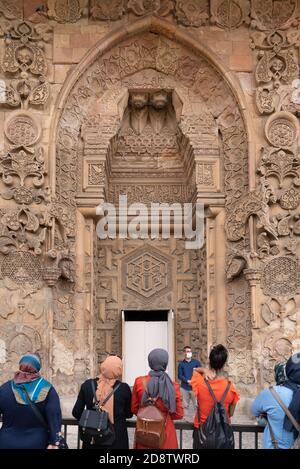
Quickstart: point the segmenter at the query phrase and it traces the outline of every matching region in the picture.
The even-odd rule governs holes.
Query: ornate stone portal
[[[206,57],[190,50],[168,38],[168,24],[157,22],[147,31],[151,23],[144,21],[145,32],[130,39],[120,39],[120,45],[90,60],[80,78],[70,90],[58,123],[56,155],[56,189],[59,200],[68,209],[75,228],[76,213],[75,200],[82,216],[77,214],[77,231],[80,223],[86,230],[81,236],[83,246],[89,245],[88,253],[82,261],[82,274],[86,271],[84,288],[89,290],[86,315],[92,314],[86,355],[93,358],[92,366],[108,352],[121,352],[121,329],[120,313],[122,309],[173,308],[176,315],[176,347],[179,354],[184,342],[191,342],[204,359],[207,352],[207,343],[227,340],[227,326],[225,292],[225,236],[220,229],[224,221],[225,214],[247,189],[248,178],[247,139],[244,121],[235,98],[222,77],[210,64]],[[100,201],[116,202],[120,194],[126,194],[131,202],[186,202],[202,200],[207,207],[207,247],[200,252],[184,251],[183,244],[173,239],[169,241],[139,241],[121,240],[113,242],[103,242],[95,238],[94,220],[87,218]],[[230,287],[230,308],[228,312],[233,336],[240,320],[232,314],[238,307],[246,321],[249,316],[248,286],[233,282]],[[232,372],[237,380],[245,379],[252,383],[251,365],[247,358],[251,348],[251,340],[239,343],[238,360],[232,340]],[[98,184],[91,185],[91,164]],[[223,274],[216,274],[216,261]],[[75,170],[82,174],[73,185],[76,178]],[[223,167],[227,178],[222,178]],[[166,36],[162,33],[166,27]]]
[[[204,361],[211,343],[224,342],[230,350],[230,373],[243,395],[252,395],[264,383],[272,381],[272,368],[276,360],[287,357],[299,344],[299,173],[299,105],[297,91],[299,34],[291,28],[296,20],[295,2],[290,0],[282,11],[268,15],[261,2],[173,1],[47,2],[48,8],[34,13],[30,21],[3,22],[2,97],[4,147],[0,159],[1,190],[0,225],[0,364],[3,380],[9,376],[20,353],[34,350],[41,352],[47,376],[55,383],[64,399],[74,396],[82,379],[96,373],[99,361],[108,353],[122,353],[121,309],[173,309],[175,313],[176,349],[178,356],[183,345],[190,342]],[[185,250],[183,240],[163,238],[139,240],[122,239],[101,241],[96,237],[97,205],[106,202],[117,203],[120,195],[127,195],[129,203],[181,203],[201,201],[205,204],[205,244],[201,250]],[[257,69],[233,68],[240,57],[237,51],[226,57],[226,43],[242,34],[257,55]],[[87,46],[84,59],[75,58],[76,40],[84,50],[85,36],[76,37],[79,31],[95,31],[94,47]],[[222,43],[221,58],[202,45],[203,38],[215,37]],[[2,2],[0,9],[5,18],[20,18],[8,2]],[[252,94],[248,89],[252,73],[258,85]],[[65,53],[69,39],[74,46],[74,52]],[[65,79],[66,63],[75,65]],[[231,73],[222,65],[223,57],[231,66]],[[263,148],[257,159],[254,142]],[[65,23],[68,33],[64,36],[59,23]],[[103,39],[103,25],[111,32]],[[254,111],[260,115],[254,124]],[[216,50],[221,44],[210,44]]]

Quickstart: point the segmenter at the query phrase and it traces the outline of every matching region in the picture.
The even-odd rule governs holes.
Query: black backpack
[[[214,401],[214,406],[205,422],[200,426],[200,409],[198,403],[198,412],[199,428],[194,430],[193,439],[193,449],[234,449],[234,436],[232,428],[229,422],[224,404],[224,401],[232,383],[229,380],[225,391],[220,401],[218,402],[210,385],[207,379],[205,382]]]

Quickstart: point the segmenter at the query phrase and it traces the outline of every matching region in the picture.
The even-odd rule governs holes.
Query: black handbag
[[[79,423],[79,431],[80,439],[86,444],[98,446],[111,446],[115,440],[115,432],[113,424],[110,421],[108,417],[108,413],[102,408],[114,394],[121,384],[120,382],[117,385],[101,403],[97,401],[95,385],[94,380],[91,381],[95,403],[95,409],[91,410],[85,409],[82,414]]]
[[[29,395],[25,387],[21,387],[24,392],[29,402],[30,406],[37,418],[43,426],[47,431],[49,434],[49,427],[41,412],[40,411],[33,401],[31,400]],[[58,449],[68,449],[68,447],[67,443],[65,439],[60,432],[57,435],[57,440],[55,444],[55,447],[56,445]]]

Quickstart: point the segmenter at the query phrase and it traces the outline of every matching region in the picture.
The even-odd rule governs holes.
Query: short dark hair
[[[212,369],[217,371],[222,369],[224,366],[228,358],[228,352],[226,348],[221,344],[214,346],[211,350],[209,356],[209,360],[210,366]]]
[[[191,349],[191,347],[190,346],[186,346],[182,349],[185,351],[187,349]]]

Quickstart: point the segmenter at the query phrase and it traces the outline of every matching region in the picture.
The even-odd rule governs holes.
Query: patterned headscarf
[[[176,409],[176,394],[174,385],[166,370],[168,363],[169,356],[167,351],[162,349],[154,349],[148,356],[148,362],[151,369],[150,373],[151,379],[147,384],[147,388],[144,393],[142,399],[142,405],[146,405],[149,398],[155,398],[160,397],[164,403],[171,413],[175,413]]]
[[[45,400],[51,387],[51,384],[40,376],[41,363],[40,359],[37,355],[31,354],[26,354],[19,360],[19,370],[15,372],[13,380],[11,382],[13,392],[18,403],[29,405],[29,401],[24,390],[25,388],[31,400],[36,403],[41,402]]]

